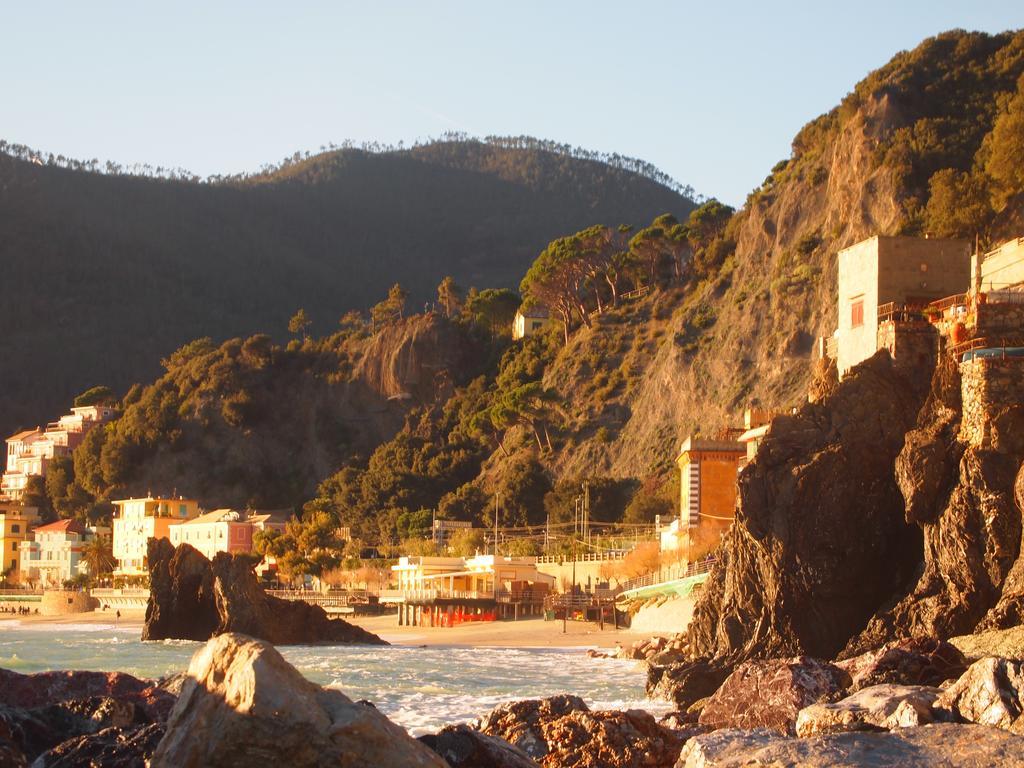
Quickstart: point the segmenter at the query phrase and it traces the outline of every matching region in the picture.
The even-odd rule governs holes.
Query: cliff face
[[[909,433],[896,465],[897,478],[906,500],[907,520],[923,529],[923,571],[917,582],[893,607],[879,612],[861,634],[850,642],[849,654],[894,637],[925,635],[947,637],[982,630],[1014,626],[1024,621],[1024,565],[1021,561],[1021,512],[1014,500],[1014,484],[1024,461],[1024,371],[1019,360],[977,360],[959,365],[948,358],[936,376],[930,399],[920,416],[917,428]]]
[[[740,474],[738,519],[723,541],[723,562],[712,572],[697,603],[689,632],[693,655],[726,660],[804,653],[825,657],[856,655],[894,640],[923,636],[945,638],[981,630],[1016,626],[1024,620],[1024,562],[1021,558],[1021,486],[1024,482],[1024,365],[1020,359],[981,359],[960,364],[950,355],[941,356],[926,396],[928,373],[898,368],[884,351],[854,369],[822,402],[803,406],[793,417],[778,417],[754,461]]]
[[[740,473],[738,517],[722,543],[723,562],[713,571],[697,602],[688,635],[695,655],[732,659],[801,654],[834,656],[892,592],[892,584],[904,584],[913,572],[920,544],[914,530],[904,519],[902,498],[892,473],[893,464],[925,393],[894,366],[887,353],[880,353],[855,369],[822,403],[808,403],[792,416],[777,417],[755,460]]]
[[[313,495],[319,483],[353,455],[366,454],[401,430],[410,407],[432,404],[477,374],[483,357],[469,333],[432,312],[398,321],[371,337],[311,341],[297,349],[263,347],[254,352],[252,342],[227,342],[223,346],[175,356],[166,375],[142,392],[110,430],[101,449],[101,465],[123,462],[122,471],[106,478],[119,492],[138,495],[154,490],[186,489],[208,507],[253,505],[266,507],[298,505]]]

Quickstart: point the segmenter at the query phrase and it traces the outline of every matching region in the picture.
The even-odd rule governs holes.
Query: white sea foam
[[[657,714],[668,710],[669,704],[645,699],[643,668],[635,662],[589,657],[575,649],[421,647],[408,646],[281,646],[281,653],[310,680],[344,691],[350,698],[370,700],[383,712],[416,735],[436,730],[445,724],[472,721],[503,702],[568,693],[579,695],[594,709],[640,708]],[[140,642],[135,633],[96,631],[96,626],[64,625],[27,626],[16,632],[0,633],[0,666],[10,666],[24,672],[52,669],[122,670],[141,677],[156,678],[184,670],[199,644],[191,641]]]

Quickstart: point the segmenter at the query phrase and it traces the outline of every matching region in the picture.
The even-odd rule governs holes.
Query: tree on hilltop
[[[461,305],[462,297],[462,290],[456,283],[453,277],[449,275],[442,280],[437,289],[438,301],[444,308],[446,318],[451,318],[453,314],[457,312]]]
[[[117,399],[112,389],[107,386],[99,385],[101,386],[95,386],[76,396],[73,401],[74,407],[83,407],[101,405],[111,405],[116,403]]]
[[[304,341],[307,337],[308,330],[312,322],[303,308],[300,308],[292,317],[289,321],[288,326],[289,332],[296,335],[301,335]]]

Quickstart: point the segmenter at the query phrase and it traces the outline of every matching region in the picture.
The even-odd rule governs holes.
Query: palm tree
[[[115,562],[109,541],[102,537],[96,536],[86,543],[83,553],[83,560],[87,565],[90,578],[94,581],[101,575],[112,572]]]

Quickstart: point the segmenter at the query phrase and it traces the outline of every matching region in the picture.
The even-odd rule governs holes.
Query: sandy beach
[[[626,630],[607,626],[602,632],[596,624],[567,621],[565,633],[561,621],[545,621],[538,618],[509,621],[470,623],[451,628],[439,628],[398,626],[396,615],[350,618],[349,621],[379,635],[392,644],[426,646],[537,648],[611,648],[618,644],[628,645],[651,634]],[[55,616],[26,615],[0,615],[0,632],[7,627],[41,627],[68,625],[100,625],[141,631],[144,620],[144,611],[123,611],[119,620],[112,612],[94,612]]]

